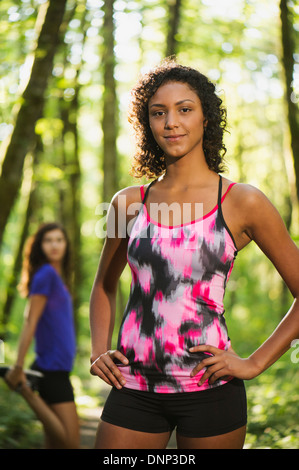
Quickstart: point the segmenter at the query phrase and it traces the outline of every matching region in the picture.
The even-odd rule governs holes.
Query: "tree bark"
[[[176,35],[177,36],[180,19],[181,4],[181,0],[168,0],[169,8],[169,25],[167,38],[166,53],[166,57],[177,54],[177,49],[178,43]]]
[[[113,18],[114,8],[114,0],[106,0],[103,5],[104,15],[104,20],[102,33],[104,42],[104,47],[102,59],[104,80],[103,111],[102,121],[103,139],[103,172],[104,176],[103,187],[103,202],[109,202],[118,188],[117,181],[117,144],[116,144],[118,129],[118,107],[116,93],[116,85],[114,77],[115,63],[114,49],[115,41],[115,30]]]
[[[44,16],[35,52],[34,60],[30,77],[26,88],[23,93],[20,106],[17,115],[14,128],[9,142],[6,148],[0,179],[0,201],[1,205],[0,220],[0,244],[2,243],[5,227],[19,190],[22,180],[22,175],[24,160],[28,151],[33,149],[36,141],[35,130],[35,126],[37,121],[42,115],[45,99],[45,92],[52,69],[54,56],[59,42],[59,32],[65,11],[67,0],[50,0],[46,4],[42,4],[37,21],[41,22],[41,16],[44,12]]]
[[[293,87],[294,55],[295,51],[295,47],[293,35],[293,26],[291,18],[291,14],[288,8],[287,0],[281,0],[280,5],[281,22],[283,58],[283,64],[285,72],[286,94],[287,107],[288,111],[288,122],[290,131],[291,147],[295,172],[296,186],[296,191],[298,202],[299,200],[299,109],[295,101],[295,95]]]
[[[81,304],[81,298],[80,293],[84,277],[83,270],[83,263],[81,251],[81,179],[82,175],[81,170],[78,128],[79,100],[79,95],[81,87],[78,80],[79,73],[82,66],[82,55],[81,60],[76,66],[76,73],[72,83],[70,85],[74,90],[74,95],[72,100],[66,102],[62,97],[60,100],[60,111],[63,127],[61,139],[62,141],[62,165],[68,180],[68,186],[60,189],[60,213],[64,224],[70,237],[72,249],[72,264],[73,268],[72,285],[72,293],[74,312],[76,330],[77,336],[79,332],[79,308]],[[87,11],[83,10],[81,18],[80,31],[83,32],[82,45],[82,51],[86,38],[86,34],[88,26],[86,18]],[[73,143],[70,150],[65,143],[66,139],[65,140],[66,134],[71,134]],[[68,49],[64,48],[64,63],[67,64],[67,59]],[[68,17],[67,25],[71,19]]]
[[[31,186],[26,213],[17,251],[14,261],[13,269],[7,287],[6,298],[4,302],[2,313],[1,326],[0,338],[4,340],[6,337],[7,331],[7,327],[12,310],[13,304],[15,300],[17,293],[17,287],[19,280],[19,274],[22,268],[23,254],[25,243],[29,235],[29,227],[31,220],[32,214],[34,213],[36,204],[36,195],[35,184],[32,180]],[[33,164],[32,162],[33,172],[36,162],[36,154],[41,151],[37,150],[36,149]]]

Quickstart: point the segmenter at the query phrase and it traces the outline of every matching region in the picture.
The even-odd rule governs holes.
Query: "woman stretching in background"
[[[23,330],[20,338],[17,356],[14,367],[6,373],[5,379],[10,388],[17,389],[34,411],[43,424],[46,440],[46,448],[51,449],[66,448],[79,448],[79,427],[72,385],[69,378],[69,374],[72,368],[76,349],[72,302],[70,294],[65,282],[68,282],[70,254],[68,238],[64,228],[56,223],[49,223],[42,226],[28,243],[25,254],[22,277],[22,290],[28,297]],[[23,370],[26,354],[34,337],[36,357],[31,369],[42,372],[43,376],[40,382],[37,395],[27,384]]]

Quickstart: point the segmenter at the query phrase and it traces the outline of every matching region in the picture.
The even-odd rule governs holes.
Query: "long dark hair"
[[[157,144],[154,138],[149,125],[148,108],[148,103],[150,99],[161,85],[172,81],[176,81],[188,84],[197,94],[201,101],[204,115],[208,123],[204,133],[203,144],[203,148],[206,160],[210,169],[218,173],[223,172],[224,168],[223,158],[226,152],[226,148],[223,141],[224,134],[227,125],[226,116],[226,110],[220,98],[216,93],[216,87],[207,77],[198,71],[192,68],[178,64],[174,58],[170,57],[165,59],[162,63],[149,72],[142,76],[132,91],[132,96],[131,105],[129,113],[129,122],[133,125],[137,141],[137,151],[134,157],[131,173],[136,177],[146,176],[148,178],[155,178],[164,173],[166,168],[165,163],[164,152]]]
[[[23,296],[28,296],[33,276],[41,266],[49,262],[42,249],[42,243],[44,235],[48,232],[58,229],[63,233],[67,243],[64,257],[62,261],[62,275],[65,283],[70,289],[71,263],[70,242],[66,230],[61,224],[54,222],[46,223],[41,225],[35,234],[28,239],[25,246],[22,270],[21,279],[18,289]]]

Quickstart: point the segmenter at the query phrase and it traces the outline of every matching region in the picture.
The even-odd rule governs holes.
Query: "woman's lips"
[[[186,135],[170,135],[168,136],[164,136],[165,139],[169,142],[176,142],[178,141]]]

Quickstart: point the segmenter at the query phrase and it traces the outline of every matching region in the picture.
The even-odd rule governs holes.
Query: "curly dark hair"
[[[58,229],[63,233],[66,241],[67,242],[66,249],[62,263],[62,275],[67,286],[70,288],[71,280],[71,261],[70,244],[68,236],[65,229],[61,224],[54,222],[48,222],[50,223],[45,223],[40,226],[35,234],[28,238],[25,246],[23,263],[20,283],[18,288],[22,296],[26,297],[28,295],[33,277],[36,272],[40,267],[49,262],[42,249],[42,243],[45,234],[53,230]]]
[[[166,169],[164,154],[163,150],[159,147],[154,138],[149,125],[148,104],[150,99],[161,85],[171,81],[182,82],[188,84],[197,94],[200,99],[204,115],[208,122],[207,126],[205,129],[203,141],[203,149],[207,163],[210,169],[218,173],[223,172],[224,168],[223,158],[226,152],[226,148],[223,142],[223,136],[227,126],[226,115],[226,110],[220,98],[216,93],[216,87],[207,77],[196,70],[192,68],[178,64],[174,58],[167,58],[158,66],[141,77],[139,81],[132,90],[132,98],[129,113],[129,122],[131,123],[136,134],[137,144],[137,151],[134,157],[131,173],[136,177],[156,178],[164,173]]]

